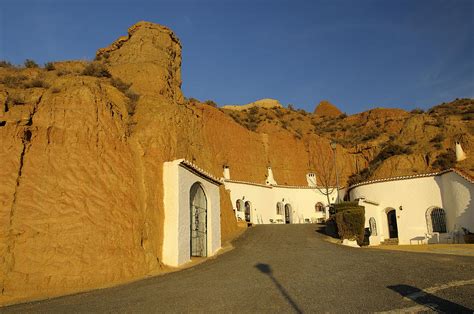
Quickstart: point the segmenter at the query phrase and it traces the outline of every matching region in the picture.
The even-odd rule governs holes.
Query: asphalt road
[[[32,303],[23,304],[0,309],[1,313],[50,312],[102,312],[122,312],[133,313],[156,312],[324,312],[361,312],[433,310],[447,312],[474,312],[474,257],[401,252],[345,247],[324,241],[322,235],[316,232],[317,225],[302,225],[269,225],[253,227],[234,243],[235,249],[207,262],[179,272],[143,280],[122,286]]]

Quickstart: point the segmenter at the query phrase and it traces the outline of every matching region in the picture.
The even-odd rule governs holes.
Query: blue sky
[[[203,100],[211,99],[220,104],[243,104],[262,98],[276,98],[286,105],[290,103],[311,112],[320,100],[327,99],[347,113],[355,113],[375,107],[425,108],[460,97],[474,97],[474,1],[455,0],[447,1],[427,0],[387,1],[315,0],[311,1],[289,0],[216,1],[180,0],[173,1],[77,0],[2,0],[0,11],[0,58],[20,65],[27,57],[40,62],[74,59],[93,59],[96,50],[109,44],[121,35],[125,35],[128,27],[141,20],[163,24],[175,31],[183,44],[182,85],[185,96]]]

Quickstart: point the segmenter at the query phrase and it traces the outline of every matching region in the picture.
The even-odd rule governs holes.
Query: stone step
[[[381,241],[381,245],[398,245],[399,241],[398,238],[391,238],[389,239],[385,239],[382,243]]]

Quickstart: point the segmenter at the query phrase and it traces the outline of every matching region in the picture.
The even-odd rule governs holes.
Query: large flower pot
[[[465,234],[464,237],[464,242],[468,244],[474,244],[474,234],[470,233],[472,234]]]

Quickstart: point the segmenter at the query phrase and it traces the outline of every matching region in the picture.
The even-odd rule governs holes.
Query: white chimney
[[[268,171],[266,183],[268,185],[277,185],[277,183],[274,178],[273,175],[273,173],[271,167],[267,167],[267,171]]]
[[[456,142],[455,150],[456,156],[456,161],[461,161],[466,159],[467,157],[461,146],[460,142]]]
[[[230,180],[230,170],[228,166],[226,166],[228,165],[224,166],[223,175],[224,179],[229,180]]]
[[[315,173],[308,173],[306,176],[307,182],[309,187],[316,187],[317,185],[317,178]]]

